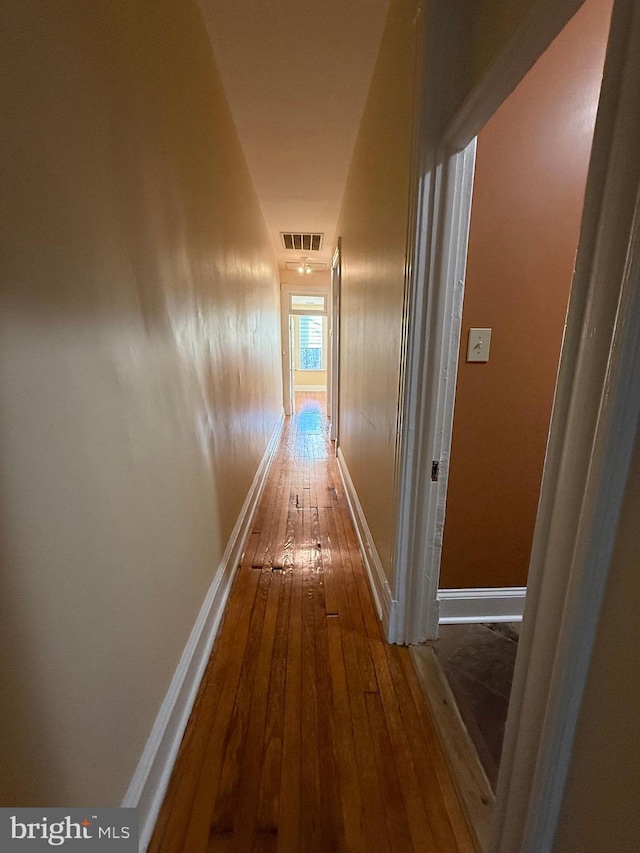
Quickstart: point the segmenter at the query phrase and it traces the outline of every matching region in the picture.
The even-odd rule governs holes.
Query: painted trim
[[[296,315],[289,312],[291,294],[321,295],[325,297],[325,312],[317,312],[319,316],[328,316],[330,296],[330,285],[309,286],[303,283],[297,285],[281,282],[280,289],[281,358],[283,387],[283,404],[285,416],[292,415],[294,408],[294,375],[291,350],[292,344],[289,318]],[[326,369],[330,371],[330,363]]]
[[[240,563],[252,520],[263,491],[269,469],[277,449],[284,422],[284,414],[281,412],[229,540],[220,564],[199,612],[128,789],[122,802],[122,807],[134,807],[138,809],[141,853],[147,849],[177,756],[181,741],[192,710],[220,623],[237,568]]]
[[[394,625],[397,615],[397,602],[392,601],[391,590],[378,553],[362,506],[341,449],[337,448],[337,457],[338,467],[365,566],[378,615],[387,634]]]
[[[553,849],[571,763],[575,733],[591,664],[599,617],[618,534],[620,512],[629,476],[633,443],[640,427],[640,109],[640,8],[634,0],[615,0],[586,194],[582,227],[559,374],[528,581],[528,594],[515,671],[498,784],[493,846],[496,853],[536,853]]]
[[[522,620],[526,595],[526,587],[507,587],[501,588],[443,589],[438,591],[439,611],[439,624],[502,622],[516,622]]]
[[[411,300],[408,307],[407,377],[401,437],[400,478],[395,596],[399,603],[396,633],[388,636],[389,642],[418,644],[438,635],[439,614],[437,597],[442,547],[460,336],[476,145],[475,140],[462,152],[442,151],[423,191],[417,228],[416,271]],[[430,473],[434,459],[440,463],[438,481],[431,482]],[[434,235],[433,244],[428,238],[429,232]]]
[[[637,266],[639,233],[631,225],[640,179],[640,100],[640,8],[635,0],[615,0],[612,24],[584,207],[581,235],[548,445],[528,582],[527,595],[498,784],[492,851],[499,853],[538,853],[552,849],[566,782],[575,731],[590,663],[609,562],[617,533],[619,509],[629,471],[630,443],[639,425],[640,390],[633,386],[640,376]],[[407,372],[403,408],[403,437],[412,442],[429,429],[430,407],[420,407],[421,361],[410,356],[418,333],[428,342],[437,332],[442,306],[434,303],[423,280],[436,266],[432,246],[444,226],[434,199],[438,161],[432,136],[443,108],[429,102],[422,135],[423,162],[413,292],[408,320]],[[535,0],[525,28],[512,39],[480,85],[454,119],[441,143],[463,149],[518,82],[526,69],[517,55],[527,54],[526,64],[543,52],[576,7],[575,0]],[[420,492],[413,489],[412,470],[403,447],[399,494],[411,504],[399,513],[398,536],[406,557],[424,559],[411,545],[421,521]],[[405,610],[419,596],[421,580],[411,562],[400,571],[414,571]],[[446,31],[458,32],[455,7],[440,3]],[[454,77],[468,59],[462,51],[453,66]],[[438,66],[433,62],[431,79],[438,83]],[[441,66],[451,78],[452,66],[443,60]],[[635,304],[629,284],[635,276]],[[541,26],[531,27],[531,13]],[[435,33],[432,50],[438,55]],[[521,36],[532,41],[523,47]],[[411,421],[406,412],[418,413]]]
[[[341,289],[341,237],[338,237],[331,264],[331,314],[330,337],[330,348],[331,356],[329,366],[329,375],[330,401],[328,399],[330,420],[330,439],[335,442],[335,448],[339,445],[338,433],[339,427],[339,402],[340,368],[339,358],[340,352],[340,311]]]

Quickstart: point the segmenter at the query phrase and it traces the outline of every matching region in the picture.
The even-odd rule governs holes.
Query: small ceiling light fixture
[[[307,275],[311,274],[312,270],[311,266],[310,266],[306,257],[302,257],[300,264],[298,267],[298,272],[301,274],[307,274]]]

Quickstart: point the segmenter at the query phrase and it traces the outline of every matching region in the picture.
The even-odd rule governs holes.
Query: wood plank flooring
[[[432,645],[410,646],[410,653],[437,732],[444,749],[446,758],[454,776],[457,790],[478,850],[482,853],[489,852],[495,802],[495,797],[468,731],[462,718],[454,695]]]
[[[375,611],[328,434],[325,395],[297,395],[297,412],[287,423],[257,514],[149,848],[152,853],[369,853],[472,853],[475,848],[407,650],[385,643]]]

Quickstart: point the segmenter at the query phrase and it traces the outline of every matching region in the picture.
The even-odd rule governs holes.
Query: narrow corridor
[[[471,853],[474,847],[406,649],[384,643],[328,436],[324,394],[298,395],[296,415],[289,418],[263,495],[149,849],[154,853],[214,851],[279,851],[283,853],[333,853],[340,851]]]

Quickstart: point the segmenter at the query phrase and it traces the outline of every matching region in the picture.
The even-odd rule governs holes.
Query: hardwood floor
[[[297,395],[297,413],[288,421],[252,529],[149,849],[153,853],[233,851],[237,853],[406,853],[470,853],[475,849],[406,648],[386,645],[377,619],[327,430],[325,395]]]

